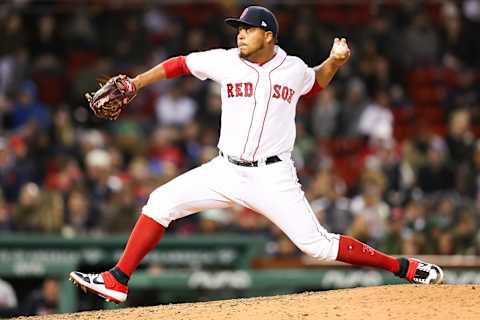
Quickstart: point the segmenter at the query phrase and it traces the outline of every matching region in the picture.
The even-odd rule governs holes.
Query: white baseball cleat
[[[443,270],[439,266],[421,261],[413,258],[408,258],[408,268],[405,277],[409,282],[420,284],[438,284],[442,283],[444,275]]]
[[[128,291],[128,287],[122,284],[116,280],[110,272],[105,272],[98,274],[87,274],[76,271],[72,271],[70,275],[69,279],[77,286],[81,288],[85,292],[89,292],[98,295],[106,300],[117,304],[122,303],[126,300]]]

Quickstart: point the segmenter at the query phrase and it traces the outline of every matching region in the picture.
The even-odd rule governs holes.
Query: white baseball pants
[[[271,164],[254,167],[244,167],[233,164],[223,157],[219,156],[209,162],[183,174],[154,190],[150,195],[148,202],[143,208],[142,213],[150,217],[162,225],[166,227],[174,220],[208,209],[229,207],[236,203],[249,208],[265,216],[280,228],[300,250],[313,257],[323,260],[335,260],[338,254],[339,242],[339,235],[327,232],[319,223],[305,197],[297,178],[296,171],[292,160],[287,159]]]

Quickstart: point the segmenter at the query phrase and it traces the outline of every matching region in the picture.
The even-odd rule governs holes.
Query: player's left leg
[[[443,272],[438,266],[412,259],[404,258],[396,258],[383,253],[351,237],[330,233],[320,225],[302,191],[296,175],[296,171],[292,162],[283,161],[277,163],[258,168],[255,179],[256,184],[252,184],[247,201],[250,207],[267,217],[281,229],[292,241],[297,247],[307,254],[315,258],[332,261],[336,260],[358,266],[365,266],[383,269],[391,272],[414,283],[440,283],[443,278]]]

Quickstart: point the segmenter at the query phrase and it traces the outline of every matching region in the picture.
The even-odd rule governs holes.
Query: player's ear
[[[265,39],[267,42],[268,43],[275,43],[275,39],[272,32],[270,31],[266,31],[265,34]]]

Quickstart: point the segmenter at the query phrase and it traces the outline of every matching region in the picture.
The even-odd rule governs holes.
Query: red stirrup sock
[[[397,274],[400,270],[400,263],[395,257],[389,256],[381,252],[376,250],[365,244],[349,236],[341,236],[340,238],[338,255],[336,260],[358,266],[366,266],[380,268]]]
[[[137,221],[130,236],[125,249],[121,257],[116,266],[116,268],[120,269],[123,273],[129,277],[131,276],[147,253],[156,247],[157,244],[162,237],[165,231],[165,227],[146,215],[142,214]]]

